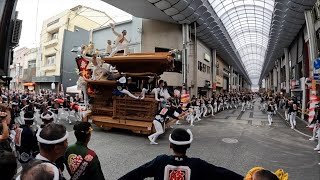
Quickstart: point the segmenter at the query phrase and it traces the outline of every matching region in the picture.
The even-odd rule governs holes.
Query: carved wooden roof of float
[[[108,80],[86,80],[87,82],[88,83],[92,85],[97,85],[112,86],[116,86],[117,81],[116,83],[116,81]]]
[[[102,58],[105,62],[117,67],[115,68],[120,72],[140,73],[145,72],[155,73],[159,75],[163,73],[167,68],[169,63],[168,56],[172,55],[169,53],[164,53],[163,52],[159,53],[135,53],[129,54],[126,56],[116,56],[109,58],[110,57]]]

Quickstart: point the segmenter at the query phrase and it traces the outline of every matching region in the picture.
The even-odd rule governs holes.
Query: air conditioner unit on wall
[[[16,19],[14,22],[14,27],[13,29],[11,42],[13,46],[14,46],[18,45],[20,38],[22,26],[22,20]]]
[[[205,87],[207,88],[211,87],[211,82],[207,80],[205,80]]]

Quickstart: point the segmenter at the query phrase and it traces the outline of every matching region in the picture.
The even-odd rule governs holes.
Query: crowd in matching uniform
[[[89,122],[81,121],[80,104],[76,109],[77,103],[81,103],[81,98],[78,96],[73,97],[60,94],[42,92],[37,95],[26,92],[2,92],[1,103],[1,109],[0,162],[1,179],[7,180],[14,178],[24,180],[34,180],[51,179],[55,180],[66,179],[63,174],[64,170],[69,173],[71,179],[104,179],[103,173],[98,156],[88,145],[93,132],[93,128]],[[260,180],[282,180],[288,178],[288,174],[281,171],[274,173],[262,168],[257,168],[251,169],[245,177],[225,168],[216,166],[198,158],[192,158],[187,156],[187,150],[191,145],[193,141],[193,135],[191,131],[179,128],[175,128],[169,136],[169,143],[173,153],[172,155],[161,155],[149,162],[123,175],[120,179],[128,180],[143,179],[149,177],[154,177],[154,179],[189,179]],[[220,111],[233,108],[236,109],[241,107],[242,111],[253,108],[257,95],[252,93],[242,93],[229,93],[221,94],[215,97],[208,98],[204,96],[198,98],[192,97],[190,102],[185,105],[178,100],[173,98],[164,103],[155,117],[155,121],[160,123],[159,129],[155,126],[157,134],[150,135],[149,138],[152,144],[156,144],[157,137],[162,134],[165,129],[162,123],[168,121],[168,117],[177,120],[176,124],[181,123],[181,120],[186,119],[191,125],[208,116],[213,116]],[[59,114],[64,113],[68,114],[67,120],[72,111],[79,114],[79,122],[76,122],[73,128],[76,139],[76,144],[68,145],[68,138],[70,135],[65,126],[59,124]],[[21,173],[17,174],[17,169],[19,163],[22,168]]]
[[[303,115],[309,115],[310,102],[308,105],[306,112],[303,111],[299,102],[295,96],[291,97],[282,96],[281,94],[268,95],[267,93],[260,95],[260,109],[267,112],[268,116],[269,126],[273,123],[272,117],[277,113],[281,113],[277,111],[281,108],[284,112],[284,118],[289,124],[292,130],[297,128],[297,123],[296,119],[298,114],[299,113]],[[320,154],[320,137],[319,139],[320,133],[320,103],[316,104],[315,109],[314,115],[312,121],[306,126],[312,130],[312,137],[308,140],[313,141],[317,140],[317,144],[314,150],[319,152]]]

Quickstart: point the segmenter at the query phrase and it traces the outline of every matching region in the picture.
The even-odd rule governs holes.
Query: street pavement
[[[254,109],[248,110],[244,113],[237,109],[226,110],[219,113],[214,117],[203,118],[200,122],[195,123],[195,127],[191,127],[185,123],[181,125],[175,125],[172,127],[190,128],[194,135],[194,140],[190,148],[187,153],[189,157],[198,157],[207,161],[217,166],[221,166],[234,171],[240,174],[245,175],[250,168],[257,166],[261,166],[272,171],[282,168],[289,173],[289,180],[320,180],[320,155],[312,149],[316,146],[315,142],[310,142],[307,137],[291,129],[285,121],[278,115],[274,116],[274,122],[272,126],[268,126],[267,115],[259,110],[257,105]],[[172,154],[169,145],[168,136],[173,129],[167,129],[165,133],[158,138],[158,145],[150,145],[147,136],[137,134],[124,130],[118,130],[104,131],[94,125],[94,129],[89,147],[97,153],[106,179],[111,180],[117,179],[131,170],[151,160],[158,155],[163,154]],[[68,131],[72,132],[74,121],[71,125],[62,119],[59,123],[66,124]],[[75,137],[71,132],[69,139],[69,144],[75,143]]]

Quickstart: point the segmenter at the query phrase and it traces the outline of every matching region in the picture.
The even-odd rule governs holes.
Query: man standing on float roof
[[[126,39],[127,31],[125,30],[123,30],[121,34],[118,33],[114,30],[115,26],[114,24],[110,24],[112,31],[116,36],[115,44],[115,48],[109,56],[109,57],[113,57],[115,53],[116,53],[121,50],[124,50],[124,54],[122,55],[126,56],[128,51],[128,43],[130,43],[130,41]]]

